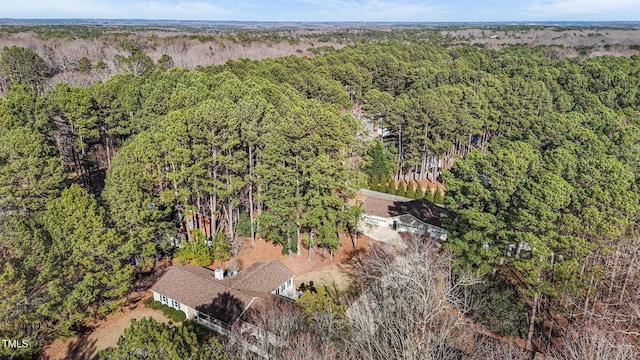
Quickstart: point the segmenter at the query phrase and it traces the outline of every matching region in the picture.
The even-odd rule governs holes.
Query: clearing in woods
[[[250,266],[253,262],[270,259],[277,259],[291,269],[296,275],[295,282],[296,287],[305,282],[313,281],[316,287],[325,285],[332,289],[345,290],[349,285],[349,279],[340,265],[350,258],[354,250],[349,236],[342,236],[342,245],[331,259],[329,252],[317,248],[312,251],[312,261],[307,261],[307,252],[305,248],[300,255],[282,255],[282,246],[259,239],[253,245],[248,238],[238,256],[229,260],[236,260],[240,262],[241,269]],[[118,338],[123,334],[125,329],[130,325],[131,319],[140,319],[144,317],[152,317],[159,321],[168,322],[161,312],[146,308],[139,299],[136,303],[124,308],[119,312],[112,314],[101,320],[94,321],[91,325],[91,332],[65,340],[56,340],[44,349],[44,358],[51,360],[74,359],[96,359],[99,351],[116,346]],[[357,249],[367,249],[371,243],[376,242],[365,236],[358,236]],[[219,266],[226,268],[229,262],[221,264],[217,262],[210,267],[215,268]],[[151,293],[147,291],[137,299],[150,297]]]

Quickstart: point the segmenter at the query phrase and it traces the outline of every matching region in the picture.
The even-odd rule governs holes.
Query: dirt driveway
[[[65,341],[61,340],[56,340],[44,350],[45,358],[51,360],[74,359],[83,360],[96,359],[99,351],[116,346],[118,338],[123,334],[125,329],[129,327],[132,319],[140,319],[146,317],[151,317],[161,322],[168,322],[167,318],[163,316],[161,312],[150,309],[145,307],[142,302],[138,302],[136,307],[132,309],[126,308],[121,312],[109,315],[105,320],[100,322],[94,330],[90,334],[69,339]]]
[[[278,259],[296,274],[295,280],[296,286],[303,282],[313,281],[316,286],[325,285],[332,289],[345,290],[349,284],[349,278],[343,271],[340,265],[352,255],[354,249],[349,236],[342,236],[342,245],[331,258],[328,252],[321,249],[313,249],[311,262],[307,258],[306,248],[300,255],[282,255],[282,246],[258,239],[253,245],[248,238],[238,257],[243,267],[247,267],[256,261],[271,259]],[[124,308],[122,312],[110,315],[104,320],[97,322],[93,331],[89,334],[65,340],[57,340],[44,349],[45,358],[50,360],[71,359],[95,359],[99,351],[116,346],[118,338],[130,324],[131,319],[140,319],[144,317],[152,317],[159,321],[167,322],[168,321],[160,312],[146,308],[140,300],[133,309]],[[366,249],[374,241],[366,236],[358,236],[357,249]],[[225,268],[227,264],[220,264],[216,262],[211,267],[221,266]],[[145,297],[152,296],[147,292]]]

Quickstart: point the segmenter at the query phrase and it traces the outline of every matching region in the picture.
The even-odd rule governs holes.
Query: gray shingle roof
[[[248,290],[270,293],[282,284],[295,275],[295,274],[278,260],[274,259],[255,262],[250,267],[239,272],[237,276],[233,277],[226,277],[223,281],[227,286],[241,291]]]
[[[202,312],[210,314],[223,321],[229,323],[233,322],[246,306],[272,297],[271,292],[295,274],[284,265],[274,258],[274,260],[260,261],[253,264],[248,268],[239,272],[236,277],[228,277],[222,280],[215,279],[213,270],[204,267],[193,265],[171,267],[156,283],[151,290]]]
[[[362,204],[362,209],[369,214],[382,217],[389,218],[405,214],[409,214],[426,223],[437,226],[441,226],[441,214],[449,214],[447,210],[436,205],[424,199],[416,199],[416,200],[401,198],[396,199],[387,197],[371,195],[367,195]]]

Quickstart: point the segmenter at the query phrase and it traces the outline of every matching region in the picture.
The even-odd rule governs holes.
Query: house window
[[[277,288],[275,291],[276,295],[279,295],[280,288]]]
[[[161,302],[166,303],[168,303],[168,300],[166,296],[162,295],[161,296]]]
[[[174,300],[172,300],[172,307],[176,308],[176,309],[180,310],[180,303]]]

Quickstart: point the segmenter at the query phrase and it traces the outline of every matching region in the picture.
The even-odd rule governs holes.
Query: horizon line
[[[195,19],[159,19],[137,18],[89,18],[80,17],[76,18],[0,18],[0,22],[10,22],[51,21],[49,22],[61,21],[112,22],[129,22],[133,21],[154,22],[182,22],[205,23],[269,23],[273,24],[284,23],[311,24],[413,24],[511,24],[518,25],[522,24],[526,25],[545,24],[568,23],[580,24],[595,23],[613,23],[636,24],[640,25],[640,20],[534,20],[489,20],[449,21],[445,20],[439,21],[394,20],[287,20],[217,20]]]

